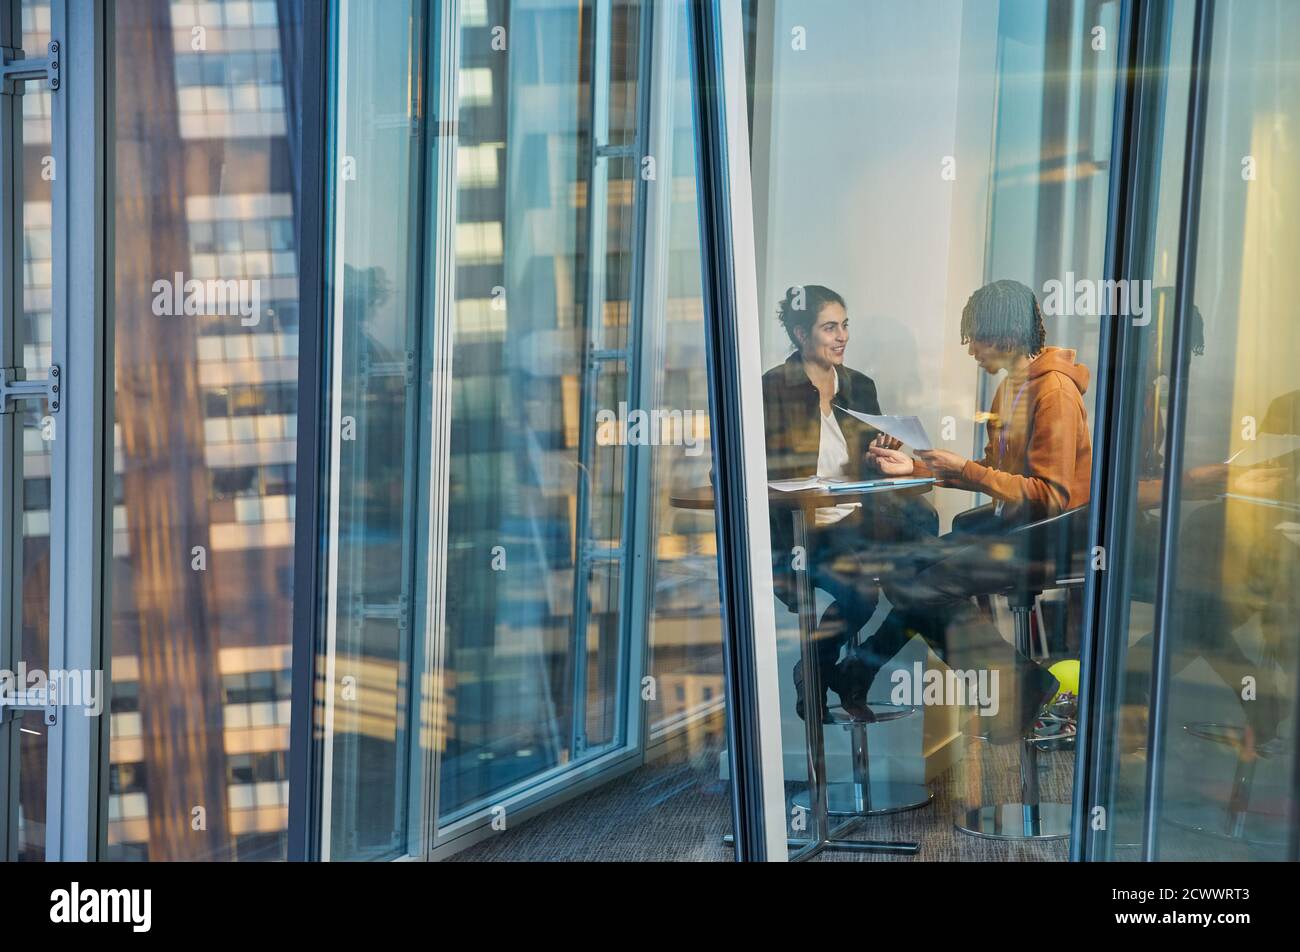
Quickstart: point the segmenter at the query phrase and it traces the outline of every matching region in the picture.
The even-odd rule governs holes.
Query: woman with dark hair
[[[795,349],[783,364],[768,371],[762,380],[769,481],[817,476],[854,480],[880,474],[870,450],[896,450],[900,443],[853,418],[845,409],[878,416],[881,412],[873,380],[843,363],[849,336],[849,319],[843,297],[821,285],[793,286],[779,306],[778,316]],[[835,690],[847,712],[866,721],[872,719],[863,690],[855,692],[838,677],[837,659],[844,644],[864,626],[875,612],[878,592],[871,572],[864,567],[860,554],[870,539],[897,539],[937,533],[937,518],[932,507],[913,501],[905,505],[886,501],[830,506],[816,509],[815,524],[809,527],[809,553],[794,553],[791,513],[773,511],[771,527],[775,590],[785,604],[795,606],[794,560],[805,557],[812,584],[835,599],[820,620],[816,634],[817,654],[823,692],[820,705],[823,721],[829,716],[825,689]],[[804,717],[802,662],[794,670],[799,716]]]

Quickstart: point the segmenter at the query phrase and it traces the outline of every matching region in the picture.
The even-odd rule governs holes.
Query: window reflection
[[[24,368],[29,379],[46,378],[51,362],[52,248],[51,91],[34,81],[24,87],[17,101],[21,110],[21,201],[23,306],[15,364]],[[22,478],[18,487],[22,511],[22,590],[21,624],[15,660],[44,670],[49,658],[51,437],[48,406],[44,401],[24,404],[15,416],[22,462]],[[19,741],[17,858],[21,861],[43,860],[45,848],[46,772],[47,729],[41,717],[27,712],[14,720]],[[21,6],[21,46],[26,56],[45,56],[50,38],[50,0],[26,0]]]
[[[258,860],[284,858],[286,819],[297,360],[297,266],[294,234],[296,153],[285,105],[302,8],[296,2],[155,0],[114,7],[115,223],[115,467],[111,644],[113,691],[110,751],[109,856],[118,859]],[[254,319],[235,314],[157,315],[155,281],[238,281],[258,289],[261,307]]]
[[[1100,308],[1059,308],[1053,286],[1094,286],[1102,278],[1116,58],[1114,46],[1093,47],[1092,28],[1115,33],[1120,4],[999,2],[986,10],[959,3],[805,5],[781,0],[754,0],[748,9],[753,195],[760,313],[751,317],[762,340],[768,479],[897,480],[838,495],[777,488],[770,503],[790,836],[815,848],[835,826],[864,813],[882,817],[870,838],[912,841],[924,855],[936,849],[971,858],[1065,858],[1072,777],[1085,530],[1088,516]],[[967,694],[923,692],[933,679],[974,689]],[[901,421],[879,419],[882,414],[917,416],[925,437]],[[904,445],[871,447],[883,435]]]

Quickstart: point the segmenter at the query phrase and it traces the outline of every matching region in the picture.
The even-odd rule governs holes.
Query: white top
[[[849,471],[850,459],[846,440],[832,410],[830,414],[822,415],[817,472],[817,477],[840,479],[847,479],[852,475]],[[815,513],[815,524],[820,527],[835,524],[860,507],[862,503],[849,503],[835,506],[818,508]],[[838,373],[835,377],[836,394],[839,390]]]

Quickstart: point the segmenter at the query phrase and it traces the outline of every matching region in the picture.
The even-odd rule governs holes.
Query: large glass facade
[[[1053,288],[1098,288],[1103,280],[1117,45],[1094,46],[1092,30],[1116,31],[1118,3],[805,4],[758,1],[747,6],[755,260],[768,475],[773,482],[770,518],[790,836],[810,855],[861,855],[862,832],[886,854],[915,850],[962,859],[1066,859],[1070,813],[1086,534],[1101,310],[1059,306]],[[877,438],[904,446],[890,455],[872,455]],[[808,724],[809,712],[824,705],[823,724]]]
[[[0,678],[0,851],[5,859],[430,861],[539,860],[1282,860],[1297,854],[1296,638],[1300,628],[1300,389],[1291,251],[1296,250],[1300,11],[1284,0],[310,0],[94,0],[0,1]],[[10,695],[11,670],[52,667],[73,656],[103,666],[106,716],[87,731],[43,694]],[[59,44],[105,57],[61,87],[34,65]],[[101,481],[102,527],[72,532],[67,498]],[[103,331],[89,361],[67,337]],[[95,391],[74,413],[52,402]],[[71,272],[94,257],[103,280]]]
[[[723,740],[725,710],[711,506],[677,498],[708,481],[710,451],[685,4],[521,0],[462,4],[453,16],[430,5],[337,4],[332,25],[334,112],[332,207],[333,430],[328,483],[339,504],[331,516],[324,654],[325,852],[332,858],[452,852],[490,836],[466,855],[508,855],[512,847],[563,858],[723,856],[728,829]],[[603,781],[584,809],[608,822],[578,830],[550,812],[515,833],[514,825]],[[638,831],[687,801],[699,815],[672,839],[647,843]],[[620,836],[608,832],[628,810],[645,817]],[[563,849],[540,845],[558,824],[567,831]],[[653,76],[649,50],[666,55],[664,77]],[[390,82],[394,62],[404,63],[405,83]],[[375,34],[389,37],[393,49],[376,50]]]
[[[1137,393],[1124,578],[1128,599],[1119,630],[1125,644],[1113,718],[1115,783],[1101,804],[1110,810],[1109,835],[1099,840],[1098,854],[1113,859],[1276,860],[1287,858],[1294,802],[1296,589],[1296,330],[1286,304],[1294,278],[1278,264],[1298,240],[1290,219],[1297,200],[1280,171],[1294,161],[1294,147],[1283,132],[1298,110],[1295,54],[1276,45],[1276,37],[1295,31],[1297,12],[1285,3],[1219,4],[1210,16],[1186,2],[1152,21],[1151,42],[1175,65],[1197,55],[1208,76],[1203,99],[1193,104],[1186,72],[1170,67],[1153,91],[1162,109],[1151,152],[1145,228],[1150,238],[1138,261],[1155,289],[1152,314],[1129,356]],[[1202,139],[1188,137],[1189,108],[1211,132]]]
[[[295,188],[297,152],[289,111],[298,64],[300,5],[266,0],[210,2],[152,0],[113,6],[113,295],[115,480],[111,570],[111,724],[108,789],[108,856],[115,859],[279,859],[286,854],[289,712],[298,334]]]
[[[15,128],[21,128],[21,157],[17,193],[21,205],[22,263],[21,326],[13,339],[16,361],[29,379],[45,378],[51,365],[51,266],[52,248],[51,195],[51,91],[34,82],[20,97]],[[16,506],[21,512],[21,590],[13,595],[21,601],[17,648],[10,658],[35,668],[45,668],[49,657],[50,575],[50,509],[51,445],[58,429],[51,430],[49,404],[43,401],[25,406],[15,423],[16,436],[21,442],[21,479]],[[48,732],[44,719],[34,712],[24,712],[17,722],[19,791],[15,858],[21,861],[42,860],[45,854]],[[29,2],[14,8],[20,22],[8,26],[20,29],[19,45],[27,57],[44,56],[50,37],[50,2]]]

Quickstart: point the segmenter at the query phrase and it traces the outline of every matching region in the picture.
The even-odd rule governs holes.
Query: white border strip
[[[754,648],[765,825],[768,861],[788,861],[787,826],[777,650],[769,518],[765,433],[761,385],[762,373],[761,335],[756,325],[751,332],[738,334],[737,347],[748,526]],[[735,301],[739,321],[757,321],[761,310],[759,302],[747,107],[747,87],[742,0],[720,0],[728,173],[731,188],[730,205]]]

